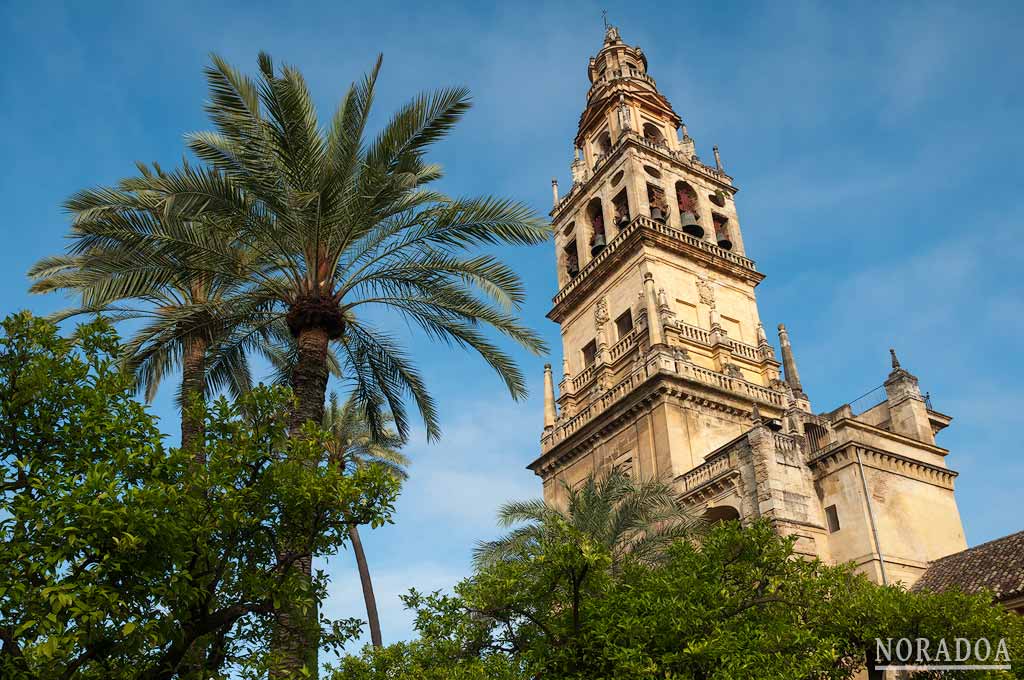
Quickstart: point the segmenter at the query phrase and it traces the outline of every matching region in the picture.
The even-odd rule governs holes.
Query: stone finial
[[[551,363],[547,363],[544,367],[544,427],[546,431],[554,426],[556,418],[556,413]]]
[[[758,406],[755,401],[752,405],[752,409],[750,418],[752,423],[756,426],[761,425],[763,422],[761,414]]]
[[[719,172],[723,172],[723,168],[719,151],[719,148],[717,146],[713,146],[713,152],[716,164],[716,168]]]
[[[570,376],[570,372],[569,361],[567,357],[563,357],[562,367],[563,371],[563,378],[567,380]]]
[[[552,186],[553,206],[557,206],[559,199],[558,186],[558,182],[556,178],[552,178],[551,182]]]
[[[759,322],[756,328],[757,337],[759,345],[767,345],[768,343],[767,336],[763,325]]]
[[[786,328],[781,322],[778,326],[778,332],[783,358],[783,365],[785,378],[785,382],[792,388],[793,392],[798,394],[802,393],[802,389],[793,351]]]
[[[893,370],[901,369],[900,363],[897,357],[895,350],[891,347],[889,350],[891,358],[891,366]]]

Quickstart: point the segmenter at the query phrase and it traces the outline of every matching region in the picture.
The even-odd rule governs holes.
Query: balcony
[[[589,275],[597,269],[616,252],[629,237],[642,230],[650,230],[668,237],[674,241],[696,249],[747,270],[756,272],[755,264],[752,260],[724,249],[707,241],[693,237],[679,230],[642,215],[638,215],[612,239],[602,251],[581,268],[578,274],[568,281],[553,299],[553,305],[557,307],[561,303],[575,290],[588,279]]]

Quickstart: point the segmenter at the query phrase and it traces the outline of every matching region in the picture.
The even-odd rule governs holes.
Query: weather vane
[[[602,9],[602,18],[605,29],[607,29],[609,25],[607,19],[607,10]]]

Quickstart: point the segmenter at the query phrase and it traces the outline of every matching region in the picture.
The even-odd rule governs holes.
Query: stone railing
[[[609,355],[610,361],[614,362],[634,346],[637,342],[639,338],[639,328],[634,326],[629,332],[614,345],[609,349]]]
[[[577,392],[594,379],[595,373],[595,369],[594,365],[590,365],[571,380],[572,389],[573,393]]]
[[[693,378],[699,382],[735,393],[744,394],[750,398],[781,407],[784,401],[783,394],[774,390],[752,383],[741,378],[736,378],[690,363],[684,363],[680,372],[684,376]]]
[[[709,331],[677,320],[673,327],[679,332],[680,336],[700,344],[707,345],[711,345],[711,335]]]
[[[679,230],[649,218],[639,216],[635,220],[644,220],[647,227],[710,253],[745,268],[756,271],[754,262],[746,257],[734,253],[702,239],[696,238]]]
[[[620,79],[631,78],[641,80],[648,83],[656,89],[656,83],[654,79],[639,69],[627,69],[611,69],[607,70],[596,79],[588,91],[587,98],[589,99],[598,87]]]
[[[638,215],[614,237],[600,253],[589,261],[553,298],[553,304],[558,305],[593,271],[616,251],[621,243],[629,236],[642,228],[650,229],[750,270],[756,271],[755,264],[752,260],[731,252],[709,242],[699,239],[642,215]]]
[[[685,494],[707,483],[724,473],[738,468],[739,464],[735,449],[731,447],[712,455],[698,466],[676,478],[676,485],[680,492]]]
[[[774,444],[777,451],[788,452],[795,451],[798,449],[798,445],[795,439],[787,435],[782,434],[775,432],[777,433],[773,433]]]
[[[586,424],[614,403],[625,396],[652,374],[645,363],[630,371],[625,377],[610,388],[603,391],[571,417],[557,420],[554,428],[542,438],[542,450],[548,450]],[[711,370],[686,361],[675,360],[673,368],[661,368],[660,371],[734,394],[743,395],[747,400],[770,404],[782,409],[785,397],[781,392]],[[639,327],[613,347],[616,359],[641,350]],[[591,366],[570,380],[572,393],[576,394],[594,380],[597,367]]]
[[[730,338],[733,353],[755,362],[759,362],[762,358],[760,350],[758,348]]]

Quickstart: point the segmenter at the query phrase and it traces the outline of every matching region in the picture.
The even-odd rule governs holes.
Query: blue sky
[[[213,50],[252,73],[259,49],[304,70],[324,116],[332,110],[349,82],[370,67],[377,52],[385,55],[377,113],[384,116],[418,90],[457,84],[470,86],[477,105],[432,157],[448,170],[442,188],[457,195],[492,193],[524,200],[546,214],[552,175],[567,185],[572,136],[586,97],[586,60],[600,48],[602,6],[628,42],[645,48],[653,77],[686,122],[703,158],[715,143],[741,190],[737,199],[747,252],[769,278],[757,289],[764,325],[788,324],[803,380],[816,410],[829,410],[881,384],[888,371],[887,347],[894,346],[938,408],[956,418],[938,442],[952,450],[947,463],[959,472],[957,495],[970,545],[1022,529],[1019,492],[1022,477],[1024,289],[1022,282],[1024,107],[1024,11],[1015,3],[942,4],[674,3],[529,4],[341,3],[16,3],[0,1],[0,129],[5,130],[0,196],[7,209],[0,250],[0,315],[25,307],[43,314],[63,305],[58,297],[28,297],[24,272],[36,259],[62,250],[68,222],[58,206],[74,191],[130,175],[135,160],[176,164],[185,132],[206,128],[202,69]],[[408,636],[411,628],[396,596],[413,586],[426,590],[449,586],[466,573],[473,543],[494,534],[493,512],[504,499],[540,495],[539,481],[523,468],[538,453],[542,359],[518,352],[534,396],[514,404],[479,360],[417,339],[412,347],[442,407],[444,441],[428,447],[419,436],[407,450],[415,462],[393,526],[364,533],[388,641]],[[556,288],[551,247],[540,246],[500,253],[523,274],[529,293],[523,315],[558,350],[558,328],[544,317]],[[339,617],[362,614],[355,568],[345,553],[326,565],[336,578],[328,610]],[[167,388],[153,405],[170,433],[177,429]]]

